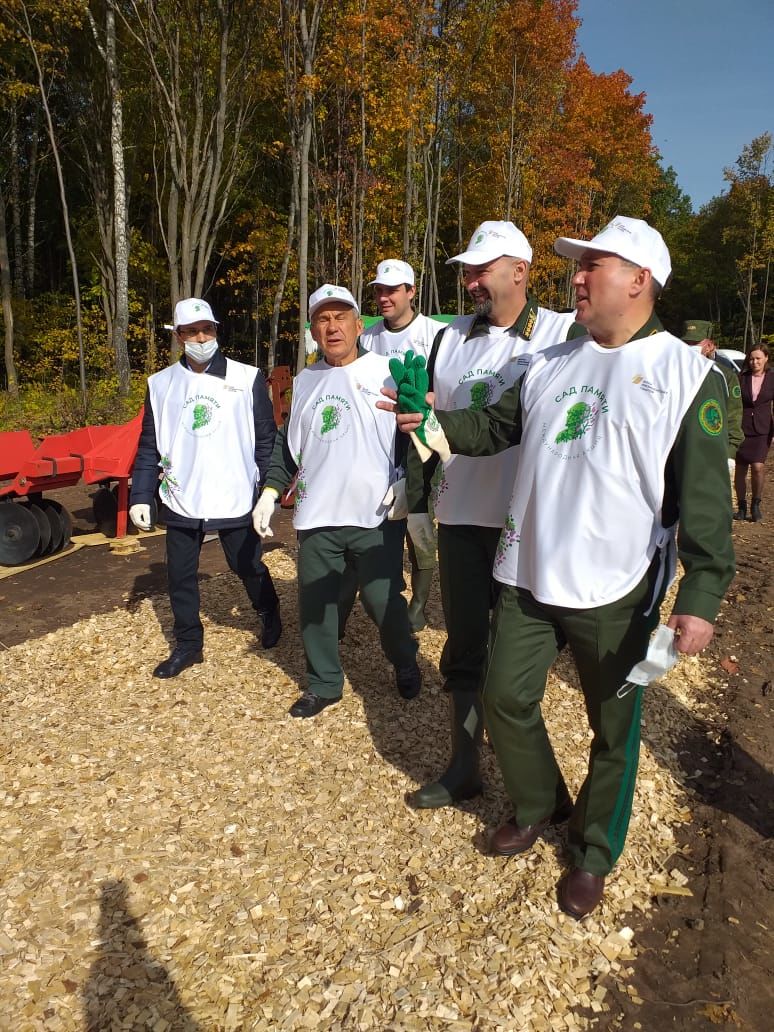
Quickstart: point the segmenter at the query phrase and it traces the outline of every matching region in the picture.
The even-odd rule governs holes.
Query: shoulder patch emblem
[[[698,420],[702,430],[710,436],[715,437],[721,433],[724,427],[724,423],[721,406],[716,399],[709,399],[701,405],[698,415]]]
[[[737,382],[732,388],[731,395],[735,398],[741,398],[741,390],[740,386]]]

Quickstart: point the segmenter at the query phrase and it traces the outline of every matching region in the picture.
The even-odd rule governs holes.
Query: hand
[[[408,532],[417,554],[417,558],[420,562],[420,568],[430,568],[435,564],[436,548],[433,520],[428,513],[409,513],[407,517],[407,526]]]
[[[736,463],[734,459],[728,458],[728,468],[731,475],[735,474]]]
[[[668,619],[667,626],[675,631],[675,647],[678,652],[687,655],[696,655],[709,645],[714,633],[714,625],[700,617],[684,614],[673,614]]]
[[[133,504],[129,509],[129,516],[134,526],[141,530],[150,531],[152,526],[150,511],[150,505],[146,503]]]
[[[274,537],[270,524],[279,495],[273,488],[267,487],[262,493],[253,510],[252,517],[253,525],[256,532],[261,538]]]

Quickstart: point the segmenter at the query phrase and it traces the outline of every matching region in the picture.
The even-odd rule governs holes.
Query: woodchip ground
[[[674,736],[680,710],[700,713],[708,663],[700,658],[684,660],[666,679],[667,692],[646,693],[645,737],[631,829],[625,852],[598,913],[579,924],[557,910],[555,885],[567,865],[562,830],[550,832],[528,856],[504,860],[486,855],[487,834],[509,811],[490,748],[485,749],[486,794],[461,808],[416,812],[406,806],[403,795],[443,768],[448,748],[448,716],[437,668],[443,637],[438,597],[431,599],[432,626],[418,635],[425,687],[417,701],[400,700],[374,628],[358,606],[341,647],[347,680],[343,702],[308,722],[286,714],[303,683],[304,663],[296,620],[294,547],[266,557],[282,599],[285,633],[277,650],[260,651],[254,617],[237,579],[227,573],[203,583],[206,662],[165,683],[149,673],[166,650],[171,618],[167,599],[156,596],[131,608],[100,614],[0,653],[4,739],[0,792],[0,1026],[16,1032],[141,1029],[165,1032],[251,1029],[546,1030],[602,1027],[609,988],[626,986],[638,945],[628,926],[659,895],[690,892],[675,863],[675,830],[692,816],[675,762]],[[544,712],[571,791],[584,778],[589,735],[573,666],[562,658],[551,676]]]

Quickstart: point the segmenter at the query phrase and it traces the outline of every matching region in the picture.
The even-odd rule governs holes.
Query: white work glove
[[[272,488],[266,487],[263,491],[253,510],[252,517],[253,525],[256,532],[261,538],[270,537],[274,536],[270,526],[270,522],[274,512],[276,503],[279,497],[278,493]]]
[[[148,531],[152,529],[150,510],[150,505],[146,503],[133,504],[129,509],[129,516],[134,526],[141,530]]]
[[[382,504],[388,508],[387,519],[391,521],[406,519],[408,512],[408,503],[406,493],[406,480],[403,478],[394,482],[390,487],[382,500]]]
[[[427,513],[409,513],[407,517],[407,529],[417,555],[420,568],[431,568],[435,562],[436,548],[433,518]]]
[[[442,462],[447,462],[451,456],[451,450],[445,434],[435,414],[434,410],[430,409],[425,419],[418,429],[410,433],[411,438],[422,462],[425,463],[430,457],[433,451],[437,453]]]

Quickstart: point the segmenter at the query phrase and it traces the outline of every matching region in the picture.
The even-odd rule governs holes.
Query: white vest
[[[438,332],[446,327],[446,323],[419,314],[405,327],[396,331],[391,331],[382,320],[363,332],[360,337],[362,346],[376,354],[391,358],[402,358],[409,349],[428,360],[434,339]]]
[[[603,348],[587,336],[534,357],[521,392],[523,426],[518,473],[494,565],[494,577],[501,582],[526,588],[542,603],[575,608],[597,607],[622,599],[643,577],[658,548],[665,549],[674,532],[661,526],[665,466],[683,417],[712,366],[673,336],[663,331],[613,349]],[[710,428],[716,424],[717,407],[702,414]]]
[[[345,366],[332,367],[321,361],[300,372],[294,381],[291,410],[287,434],[288,447],[298,467],[294,525],[298,531],[330,526],[377,527],[386,517],[387,509],[381,502],[396,476],[394,461],[396,426],[394,414],[376,408],[376,401],[386,400],[381,393],[382,386],[394,387],[386,358],[368,353]]]
[[[161,499],[175,514],[194,519],[228,519],[241,517],[250,512],[259,475],[255,459],[255,431],[253,407],[253,386],[258,369],[226,358],[226,379],[190,371],[179,362],[151,376],[148,385],[162,472]]]
[[[533,353],[565,339],[574,319],[573,313],[562,314],[538,307],[533,327],[525,326],[527,339],[508,330],[490,327],[489,335],[467,339],[475,316],[459,317],[449,326],[440,343],[433,375],[436,408],[440,410],[479,409],[497,402],[502,394],[524,375]],[[517,469],[519,447],[513,447],[496,455],[480,457],[453,455],[445,464],[433,496],[435,514],[440,523],[502,528]]]

